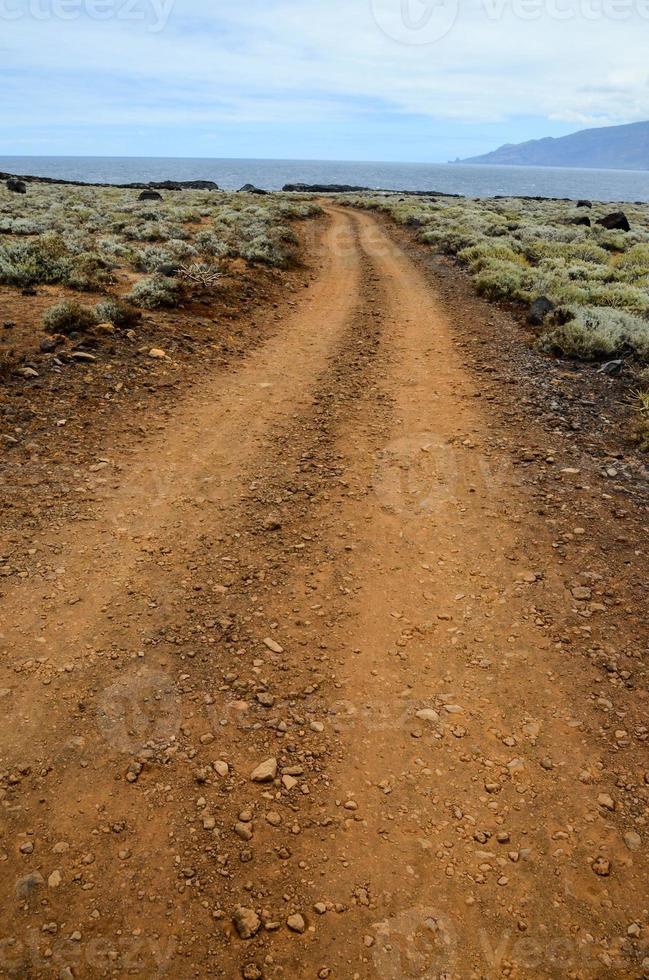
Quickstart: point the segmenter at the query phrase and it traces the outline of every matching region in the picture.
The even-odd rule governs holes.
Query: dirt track
[[[231,373],[194,388],[158,433],[107,468],[102,500],[91,517],[44,536],[41,572],[10,586],[0,601],[2,822],[2,976],[321,977],[649,976],[649,891],[647,887],[647,700],[642,686],[644,541],[625,541],[612,516],[620,503],[541,448],[526,463],[551,470],[554,491],[549,495],[537,470],[521,469],[465,363],[442,305],[421,269],[371,215],[330,208],[311,285],[274,334]],[[586,497],[603,523],[561,528]],[[251,771],[270,757],[278,761],[276,781],[252,783]],[[238,906],[256,936],[240,939],[232,920]]]

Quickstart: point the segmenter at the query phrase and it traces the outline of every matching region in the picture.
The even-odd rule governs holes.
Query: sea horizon
[[[585,197],[604,202],[649,201],[649,171],[614,170],[451,163],[436,163],[278,158],[181,157],[60,155],[0,155],[0,171],[54,179],[113,184],[162,180],[212,180],[225,190],[235,190],[248,182],[267,190],[280,190],[286,183],[331,184],[352,184],[378,190],[437,192],[473,197],[534,196],[574,199]]]

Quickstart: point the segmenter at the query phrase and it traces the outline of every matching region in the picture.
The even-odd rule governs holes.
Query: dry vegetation
[[[82,331],[100,319],[122,327],[132,318],[128,307],[154,309],[175,307],[197,283],[205,288],[216,286],[223,262],[233,259],[279,267],[287,265],[293,256],[296,239],[289,222],[318,212],[314,204],[268,196],[192,191],[168,194],[161,201],[138,201],[138,191],[104,188],[55,186],[31,184],[25,197],[0,189],[0,284],[27,292],[42,286],[58,286],[67,291],[105,294],[110,300],[91,309],[68,299],[45,313],[44,326],[49,330],[68,334],[77,328]]]
[[[491,300],[516,302],[528,306],[543,296],[556,307],[539,326],[537,342],[540,349],[558,356],[593,361],[625,357],[639,364],[649,362],[649,205],[623,205],[632,231],[607,230],[596,221],[618,208],[598,203],[591,208],[581,208],[570,202],[511,199],[486,200],[416,197],[404,199],[395,195],[345,196],[341,203],[385,212],[402,225],[415,228],[419,239],[440,253],[453,256],[469,270],[478,293]],[[641,438],[649,445],[649,393],[639,393]]]

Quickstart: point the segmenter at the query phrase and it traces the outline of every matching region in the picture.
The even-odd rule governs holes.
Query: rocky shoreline
[[[54,185],[160,191],[164,190],[171,191],[193,190],[214,191],[224,190],[215,181],[201,179],[184,181],[165,180],[161,181],[118,183],[93,182],[33,175],[17,175],[0,171],[0,181],[5,182],[41,183]],[[391,194],[407,197],[451,198],[461,200],[467,199],[467,195],[436,190],[402,190],[390,188],[372,188],[365,186],[342,184],[324,184],[286,183],[281,189],[281,193],[322,194],[343,194],[347,193],[368,194]],[[572,202],[572,198],[513,194],[511,195],[494,195],[493,200],[506,199],[528,201]],[[261,195],[274,192],[246,183],[238,191]]]

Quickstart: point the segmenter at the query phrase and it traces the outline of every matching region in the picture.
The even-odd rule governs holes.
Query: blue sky
[[[502,143],[571,132],[586,126],[613,124],[649,118],[649,71],[646,55],[649,3],[641,0],[549,0],[248,0],[240,4],[191,0],[0,0],[0,154],[109,155],[385,160],[440,162],[489,150]]]

